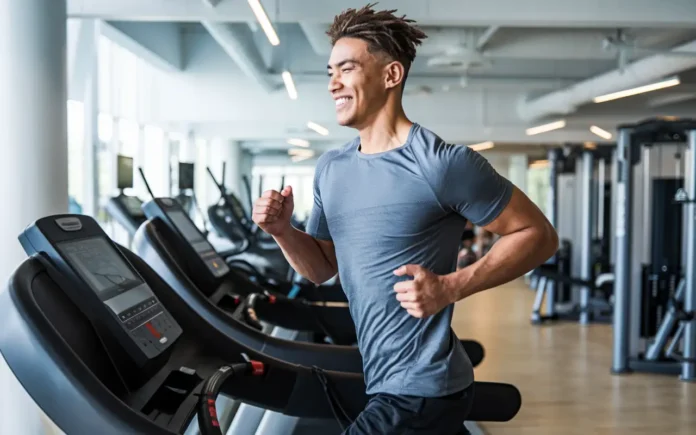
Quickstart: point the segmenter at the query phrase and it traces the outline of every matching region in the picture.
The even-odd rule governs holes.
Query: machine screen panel
[[[117,158],[117,189],[123,189],[132,188],[134,183],[133,166],[133,158],[119,155]]]
[[[179,163],[179,189],[182,190],[190,189],[194,189],[194,163]]]
[[[144,212],[142,211],[142,207],[143,203],[137,197],[127,196],[123,196],[122,199],[123,204],[127,210],[130,215],[137,218],[144,217]]]
[[[229,200],[231,204],[230,204],[233,211],[233,212],[237,218],[238,219],[243,222],[246,220],[246,214],[244,209],[242,205],[236,197],[232,195],[230,195]]]
[[[191,243],[196,243],[204,240],[203,236],[198,229],[191,222],[187,216],[183,212],[179,211],[174,211],[172,212],[168,212],[169,217],[177,228],[183,235],[186,240]]]
[[[127,290],[142,282],[117,253],[103,236],[75,241],[67,242],[59,245],[59,249],[65,258],[98,295],[114,289],[120,289]]]

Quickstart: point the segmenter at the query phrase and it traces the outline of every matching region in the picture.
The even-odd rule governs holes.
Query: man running
[[[315,283],[324,282],[339,273],[357,331],[369,403],[344,434],[467,434],[463,424],[472,404],[474,375],[472,365],[451,328],[454,303],[478,292],[501,285],[520,276],[547,260],[557,250],[557,234],[541,212],[522,192],[495,171],[483,157],[466,146],[448,144],[433,132],[407,118],[402,105],[403,89],[418,46],[426,36],[409,18],[395,16],[393,11],[375,11],[370,4],[360,10],[348,9],[336,17],[328,32],[333,47],[328,64],[329,92],[335,102],[338,124],[356,129],[359,135],[343,147],[326,152],[319,159],[315,170],[313,208],[304,233],[289,224],[294,209],[292,187],[266,192],[254,203],[253,220],[277,241],[294,270]],[[501,236],[485,256],[472,265],[455,272],[459,240],[467,221]]]

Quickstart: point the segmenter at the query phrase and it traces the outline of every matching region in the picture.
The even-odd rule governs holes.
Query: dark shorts
[[[344,431],[342,435],[409,435],[414,434],[462,435],[470,434],[463,424],[471,409],[474,393],[474,388],[473,384],[466,389],[448,396],[436,398],[428,398],[409,396],[399,396],[387,394],[378,394],[374,396],[352,424]]]

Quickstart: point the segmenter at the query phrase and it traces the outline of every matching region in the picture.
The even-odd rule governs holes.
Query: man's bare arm
[[[483,228],[501,236],[486,255],[473,264],[445,277],[448,286],[453,295],[455,302],[481,291],[504,284],[523,275],[541,264],[553,255],[558,247],[558,237],[554,228],[535,204],[523,193],[515,187],[509,203],[500,215],[491,223]]]
[[[318,285],[323,283],[335,276],[338,272],[337,261],[333,242],[316,239],[308,234],[297,229],[291,226],[288,230],[279,235],[273,237],[283,251],[285,257],[289,262],[295,271],[312,282]]]

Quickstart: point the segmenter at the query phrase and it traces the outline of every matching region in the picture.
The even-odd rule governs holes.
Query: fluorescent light
[[[526,134],[530,136],[555,130],[563,128],[566,126],[566,121],[564,120],[554,122],[527,129]]]
[[[626,90],[599,96],[593,99],[593,102],[598,103],[614,100],[626,97],[648,92],[666,88],[679,85],[681,80],[677,77],[673,77],[659,82]]]
[[[549,160],[538,160],[529,164],[529,168],[544,168],[549,166]]]
[[[613,137],[611,133],[597,126],[592,126],[590,127],[590,131],[596,135],[604,139],[608,140],[612,138]]]
[[[278,37],[264,9],[259,0],[247,0],[256,18],[266,35],[269,41],[273,46],[277,46],[280,42]]]
[[[288,93],[289,97],[294,100],[298,98],[298,96],[297,91],[290,72],[286,71],[282,72],[282,77]]]
[[[322,126],[311,121],[307,123],[307,127],[322,135],[327,136],[329,133],[328,129]]]
[[[494,147],[495,146],[493,142],[491,141],[488,141],[479,143],[476,144],[468,145],[468,147],[475,151],[480,151],[490,149]]]
[[[314,151],[310,149],[306,149],[300,148],[301,149],[293,148],[295,149],[290,149],[288,150],[288,154],[292,156],[306,156],[311,157],[314,155]]]
[[[310,142],[304,139],[296,138],[292,138],[287,140],[287,143],[291,145],[296,146],[305,147],[305,148],[310,146]]]

